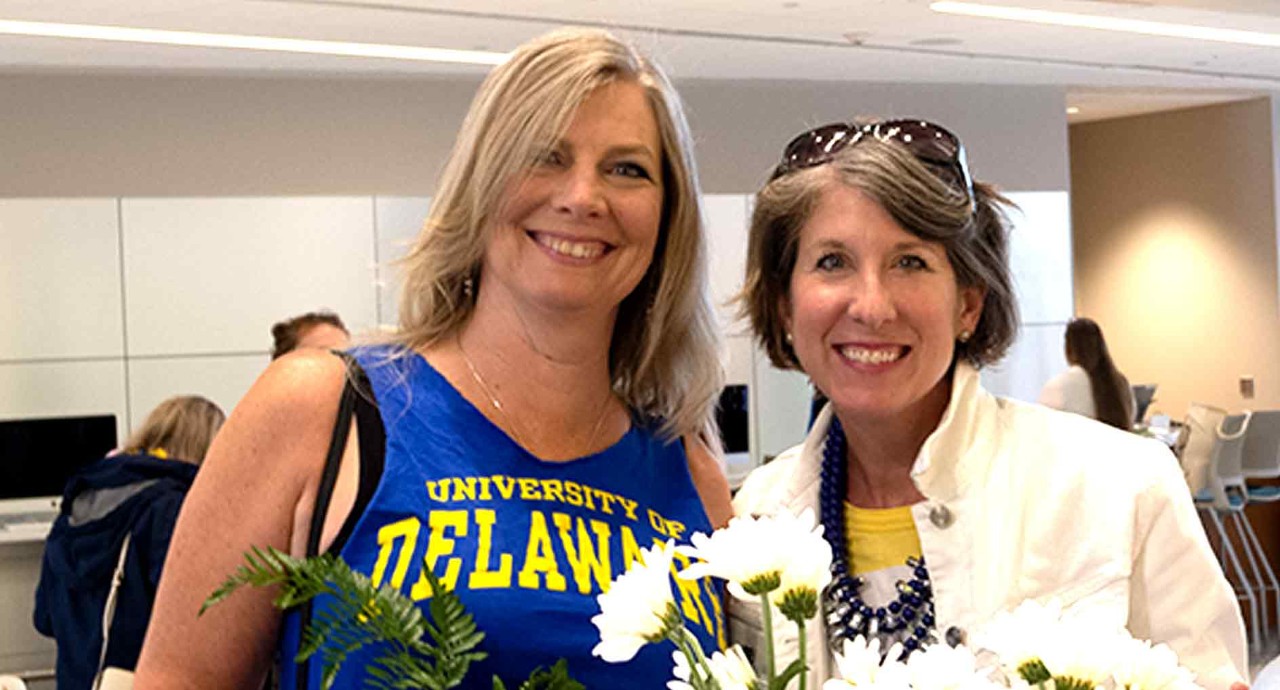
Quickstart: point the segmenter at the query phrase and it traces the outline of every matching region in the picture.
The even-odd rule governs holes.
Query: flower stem
[[[677,630],[672,632],[670,638],[684,654],[690,666],[691,684],[698,690],[706,688],[713,690],[720,690],[711,675],[708,662],[699,642],[682,624]]]
[[[804,620],[798,620],[796,623],[798,630],[798,659],[800,663],[799,684],[798,690],[806,690],[807,676],[806,651],[806,625]]]
[[[771,687],[776,678],[776,668],[774,654],[774,644],[771,617],[771,605],[767,593],[760,595],[762,606],[762,619],[764,635],[764,641],[768,686]]]

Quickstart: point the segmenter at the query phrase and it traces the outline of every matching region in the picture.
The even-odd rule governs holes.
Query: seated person
[[[83,469],[69,480],[62,498],[61,511],[47,539],[36,596],[34,622],[37,631],[57,641],[57,683],[59,690],[90,690],[101,666],[132,670],[136,664],[150,617],[155,593],[178,512],[212,440],[226,416],[215,403],[197,395],[170,398],[157,406],[126,442],[122,450]],[[130,539],[104,659],[102,651],[104,609],[126,536]]]
[[[1065,333],[1065,355],[1070,367],[1049,381],[1043,388],[1039,402],[1047,406],[1092,418],[1124,430],[1130,430],[1134,421],[1135,400],[1128,381],[1114,364],[1099,326],[1092,319],[1078,318],[1068,323]]]

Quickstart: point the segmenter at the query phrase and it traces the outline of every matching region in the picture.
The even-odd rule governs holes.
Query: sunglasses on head
[[[901,119],[860,124],[846,123],[834,123],[821,126],[801,134],[793,139],[785,148],[782,160],[775,168],[769,182],[795,171],[825,164],[834,158],[837,153],[870,137],[883,142],[892,142],[905,148],[948,186],[964,194],[972,205],[974,197],[972,183],[963,146],[957,136],[939,125],[927,121]]]

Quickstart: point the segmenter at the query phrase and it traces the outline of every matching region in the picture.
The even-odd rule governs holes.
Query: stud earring
[[[966,330],[962,330],[958,335],[958,341],[963,344],[968,342],[972,335],[970,331]]]
[[[464,298],[469,301],[473,299],[474,295],[474,281],[473,277],[469,276],[464,279],[462,285]]]
[[[786,332],[784,338],[788,345],[793,345],[794,343],[793,335],[789,332]]]

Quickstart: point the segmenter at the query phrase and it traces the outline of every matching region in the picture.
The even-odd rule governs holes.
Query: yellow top
[[[856,576],[896,566],[903,566],[909,556],[921,557],[922,549],[909,506],[881,509],[859,508],[845,501],[845,532],[850,566]]]

